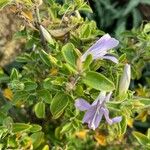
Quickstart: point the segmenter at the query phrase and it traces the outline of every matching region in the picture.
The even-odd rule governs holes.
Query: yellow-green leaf
[[[59,116],[60,118],[60,116],[64,110],[67,106],[69,101],[69,98],[66,94],[62,93],[57,93],[52,100],[50,108],[50,110],[54,118],[57,119]]]
[[[106,92],[114,90],[115,87],[113,82],[111,81],[103,75],[100,73],[95,72],[91,71],[87,72],[87,73],[83,79],[83,81],[84,83],[92,88],[93,88],[97,90],[108,91]]]
[[[38,118],[44,118],[45,116],[45,103],[41,102],[38,102],[35,106],[34,111],[35,109],[35,113]]]

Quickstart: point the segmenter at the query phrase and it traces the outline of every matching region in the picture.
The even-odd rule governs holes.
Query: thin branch
[[[40,27],[41,23],[41,19],[39,14],[39,10],[38,6],[35,6],[35,10],[34,8],[36,20],[35,23],[36,28],[39,30],[40,34],[41,43],[45,51],[48,51],[48,48],[47,43],[44,37]]]

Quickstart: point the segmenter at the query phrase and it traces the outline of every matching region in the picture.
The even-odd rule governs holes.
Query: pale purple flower
[[[112,55],[108,54],[108,50],[109,50],[116,47],[119,43],[119,41],[114,38],[113,38],[108,34],[103,35],[95,44],[93,44],[81,57],[81,61],[84,61],[89,54],[91,54],[94,60],[97,59],[107,59],[113,61],[114,63],[118,63],[118,59]]]
[[[111,96],[112,92],[111,92],[108,94],[105,93],[107,92],[101,92],[94,102],[91,104],[90,104],[85,100],[81,98],[77,99],[75,102],[75,107],[80,110],[82,111],[86,111],[85,115],[84,116],[82,121],[83,123],[87,123],[89,128],[95,130],[99,125],[101,121],[103,116],[104,116],[108,124],[111,125],[114,123],[117,123],[121,121],[122,119],[122,117],[120,116],[115,117],[111,119],[110,117],[109,119],[109,111],[106,106],[105,103],[108,102]]]

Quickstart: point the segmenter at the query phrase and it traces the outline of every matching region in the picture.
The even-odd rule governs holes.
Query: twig
[[[38,30],[39,30],[40,34],[41,43],[44,49],[44,50],[48,51],[48,49],[47,44],[42,32],[40,27],[41,23],[41,19],[39,14],[39,10],[38,6],[35,6],[35,10],[34,8],[36,18],[35,25]]]

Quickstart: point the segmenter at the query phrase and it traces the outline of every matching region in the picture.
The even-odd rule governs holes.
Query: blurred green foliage
[[[140,11],[138,6],[142,4],[142,5],[147,4],[145,5],[150,5],[150,1],[148,0],[131,0],[127,1],[111,0],[104,0],[106,1],[100,0],[93,0],[95,1],[91,2],[91,5],[93,5],[94,17],[97,21],[97,24],[99,28],[105,30],[105,31],[114,32],[114,34],[118,37],[120,34],[121,33],[128,29],[130,29],[138,27],[142,22],[142,14]]]

